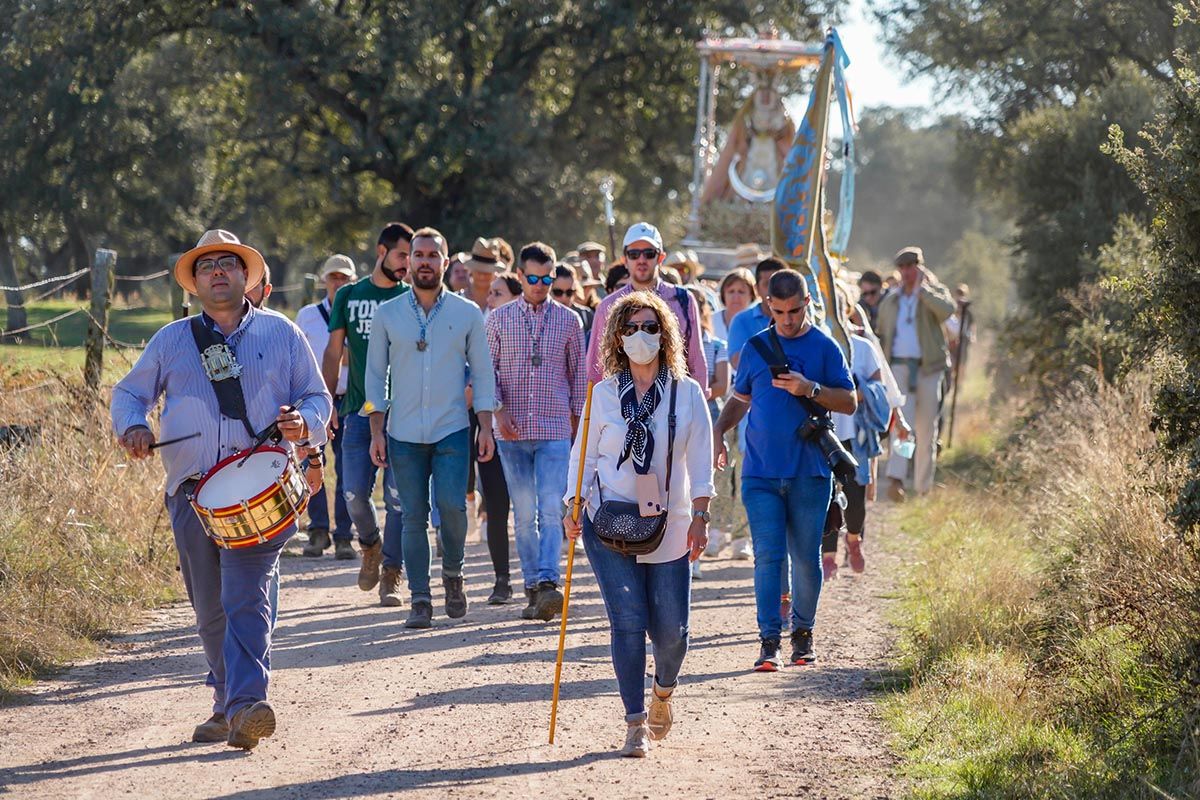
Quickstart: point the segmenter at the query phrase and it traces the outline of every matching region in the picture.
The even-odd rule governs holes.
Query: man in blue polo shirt
[[[799,430],[811,416],[800,398],[805,398],[821,413],[853,413],[857,405],[845,357],[833,339],[807,318],[811,300],[806,282],[798,272],[788,269],[775,272],[769,280],[767,306],[775,326],[754,335],[742,350],[733,396],[713,428],[716,468],[723,468],[727,457],[723,436],[749,411],[742,475],[742,497],[750,527],[754,550],[754,579],[761,648],[755,671],[775,671],[783,665],[779,654],[782,623],[779,611],[782,561],[790,554],[793,596],[791,663],[799,665],[816,661],[811,635],[821,587],[821,538],[832,489],[831,469],[816,443],[799,438]]]

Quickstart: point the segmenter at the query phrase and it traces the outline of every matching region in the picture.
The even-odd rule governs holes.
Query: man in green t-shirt
[[[339,289],[333,301],[329,323],[330,338],[322,359],[323,376],[331,392],[336,388],[344,350],[349,352],[348,386],[334,422],[341,426],[343,471],[342,488],[347,507],[358,533],[362,559],[358,580],[359,588],[368,592],[378,584],[381,604],[385,606],[401,606],[401,596],[397,591],[402,569],[402,513],[390,468],[384,469],[384,494],[386,517],[382,538],[372,498],[378,470],[370,458],[371,433],[368,417],[359,415],[365,402],[364,379],[367,351],[373,317],[378,305],[409,290],[403,281],[408,271],[412,229],[404,223],[393,222],[384,227],[378,239],[376,264],[371,274]]]

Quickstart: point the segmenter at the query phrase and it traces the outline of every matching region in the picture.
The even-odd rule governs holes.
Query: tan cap
[[[333,274],[342,274],[353,280],[357,278],[357,271],[353,260],[348,256],[341,254],[337,254],[326,259],[319,273],[319,279],[323,280]]]
[[[898,251],[894,258],[894,264],[897,266],[915,261],[917,265],[924,265],[923,249],[917,246],[906,246]]]
[[[265,261],[261,253],[253,248],[243,244],[234,234],[224,230],[217,229],[205,232],[194,248],[184,253],[178,260],[174,268],[174,275],[177,282],[189,293],[196,294],[195,278],[193,268],[196,261],[207,253],[225,251],[238,255],[245,264],[247,272],[246,287],[247,291],[259,285],[266,271]]]
[[[575,250],[580,254],[587,252],[598,252],[602,255],[606,253],[606,248],[601,244],[597,242],[588,240],[576,246]]]

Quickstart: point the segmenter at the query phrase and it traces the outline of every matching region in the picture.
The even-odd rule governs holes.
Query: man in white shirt
[[[925,266],[922,248],[909,246],[896,253],[895,264],[901,273],[901,284],[879,303],[877,332],[882,349],[907,400],[904,406],[904,415],[915,427],[915,466],[913,487],[918,494],[926,494],[933,487],[938,431],[937,421],[942,397],[942,377],[949,363],[949,353],[942,325],[956,308],[950,293]],[[889,495],[895,500],[904,499],[903,482],[908,473],[909,461],[893,451],[887,463],[887,475],[890,480]]]
[[[330,257],[325,261],[319,277],[326,289],[326,295],[320,302],[303,306],[297,313],[295,321],[303,333],[314,353],[324,353],[330,336],[328,327],[333,299],[339,289],[357,277],[354,263],[348,256],[339,254]],[[355,558],[352,543],[352,521],[342,493],[342,462],[340,425],[331,432],[336,476],[334,519],[335,524],[332,535],[336,558],[346,560]],[[319,557],[331,545],[330,522],[327,493],[324,487],[309,500],[308,544],[303,548],[303,556]],[[347,367],[343,363],[334,395],[334,407],[337,408],[346,390],[348,375]]]

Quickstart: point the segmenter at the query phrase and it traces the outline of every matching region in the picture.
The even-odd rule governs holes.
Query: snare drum
[[[309,489],[299,465],[290,453],[278,447],[266,445],[253,452],[243,450],[225,459],[212,468],[196,485],[193,493],[188,497],[206,532],[218,546],[226,549],[247,547],[268,541],[295,524],[306,507],[309,499]]]

